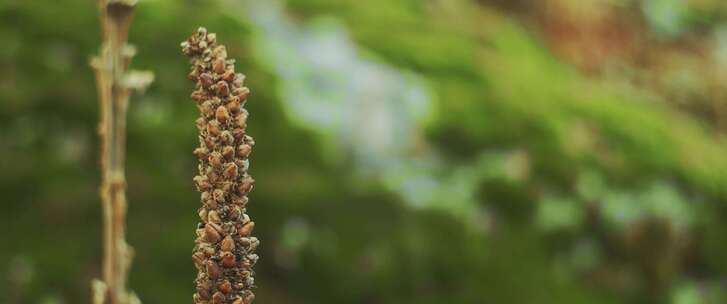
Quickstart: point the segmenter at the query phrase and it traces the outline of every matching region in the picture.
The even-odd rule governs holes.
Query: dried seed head
[[[245,133],[248,113],[243,107],[250,91],[244,84],[245,75],[235,73],[234,59],[228,59],[225,47],[217,44],[216,35],[201,28],[182,44],[182,51],[191,58],[192,68],[188,77],[198,84],[191,98],[197,103],[201,116],[196,122],[199,133],[200,147],[193,152],[199,160],[199,174],[194,178],[203,206],[197,211],[200,217],[192,260],[199,271],[196,282],[196,291],[193,297],[195,304],[251,304],[255,295],[250,291],[254,284],[253,272],[250,268],[257,260],[257,255],[250,255],[257,247],[260,241],[250,236],[255,224],[245,212],[248,201],[247,194],[253,189],[254,181],[247,173],[249,165],[248,158],[255,141]]]

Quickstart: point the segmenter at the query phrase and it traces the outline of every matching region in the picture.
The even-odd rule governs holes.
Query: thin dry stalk
[[[91,59],[91,65],[95,71],[100,110],[99,134],[101,139],[100,160],[102,175],[102,184],[100,190],[103,212],[103,232],[104,246],[102,280],[93,281],[94,304],[131,304],[139,302],[135,295],[127,291],[126,282],[134,250],[125,242],[125,221],[127,206],[125,194],[126,183],[125,179],[126,115],[131,90],[143,90],[153,79],[152,73],[128,71],[129,64],[136,51],[127,42],[128,31],[136,0],[99,0],[99,6],[101,23],[104,41],[99,54]]]

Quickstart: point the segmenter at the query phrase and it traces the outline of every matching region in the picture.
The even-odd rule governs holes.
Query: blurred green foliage
[[[426,145],[394,160],[427,154],[436,162],[413,171],[434,180],[439,193],[419,184],[413,188],[434,203],[421,206],[408,202],[396,176],[362,174],[353,146],[325,142],[326,131],[296,121],[287,101],[296,96],[258,45],[269,39],[254,21],[256,11],[229,1],[156,1],[141,1],[129,37],[140,51],[132,66],[155,71],[156,81],[145,95],[132,98],[128,125],[129,241],[137,251],[130,283],[145,303],[190,302],[194,272],[190,259],[198,199],[190,181],[196,165],[191,152],[196,143],[194,120],[198,112],[187,97],[193,85],[186,80],[187,62],[179,53],[179,42],[200,24],[217,33],[253,89],[249,130],[256,140],[251,172],[258,182],[249,206],[262,244],[258,276],[260,303],[722,303],[727,300],[723,280],[726,273],[727,151],[718,129],[662,100],[658,94],[620,82],[589,77],[554,56],[527,18],[502,8],[501,1],[287,0],[282,8],[293,25],[303,28],[327,18],[355,43],[361,58],[417,77],[431,92],[432,115],[412,126]],[[100,205],[97,193],[97,102],[88,57],[97,51],[100,40],[95,6],[88,1],[70,0],[61,4],[11,0],[0,3],[0,145],[3,211],[0,215],[0,303],[86,303],[90,300],[89,281],[100,274]],[[716,27],[725,9],[719,1],[689,1],[676,16],[681,31]],[[673,9],[668,2],[644,1],[639,7]],[[668,21],[656,18],[655,30]]]

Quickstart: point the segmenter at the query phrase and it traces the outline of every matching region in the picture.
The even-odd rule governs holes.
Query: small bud
[[[248,175],[247,175],[242,178],[238,187],[238,191],[240,195],[245,195],[250,192],[253,188],[254,183],[254,179]]]
[[[248,293],[246,297],[244,299],[243,304],[252,304],[255,298],[254,292],[248,291]]]
[[[224,176],[228,178],[233,178],[237,176],[238,174],[238,169],[237,165],[233,163],[229,163],[223,173]]]
[[[200,191],[205,191],[211,188],[211,186],[209,182],[208,183],[208,178],[205,176],[199,176],[195,176],[194,179],[193,179],[197,187]]]
[[[227,53],[226,49],[224,45],[219,45],[214,49],[212,53],[214,57],[225,58],[227,57]]]
[[[221,133],[220,137],[223,143],[227,144],[231,144],[234,143],[235,139],[234,135],[229,131],[226,130]]]
[[[225,62],[224,58],[218,57],[214,62],[213,64],[213,68],[216,74],[223,74],[225,71]]]
[[[203,159],[206,158],[209,152],[209,150],[203,147],[199,147],[194,150],[193,154],[199,158],[199,159]]]
[[[216,110],[216,116],[217,120],[221,123],[225,123],[229,118],[229,114],[227,108],[224,106],[219,106]]]
[[[213,83],[213,76],[208,73],[204,73],[199,76],[199,81],[203,88],[209,88]]]
[[[233,81],[233,85],[235,88],[239,88],[243,87],[246,76],[243,74],[240,73],[236,74],[234,79]]]
[[[201,268],[204,264],[204,254],[205,253],[197,251],[199,252],[195,252],[192,256],[192,259],[194,263],[196,266]]]
[[[252,221],[242,227],[238,232],[241,237],[249,237],[254,229],[255,223]]]
[[[202,91],[196,90],[198,91],[194,91],[191,95],[191,97],[195,102],[200,103],[206,100],[207,98],[206,94]]]
[[[218,287],[218,288],[222,293],[226,294],[230,294],[232,291],[232,287],[231,283],[227,280],[224,280]]]
[[[239,113],[241,105],[239,98],[240,97],[234,96],[233,95],[230,99],[229,104],[228,102],[227,107],[229,111],[230,112],[234,114]]]
[[[235,247],[235,243],[231,236],[226,236],[221,243],[221,250],[227,252],[231,252],[233,251]]]
[[[251,92],[250,92],[249,88],[245,87],[240,87],[242,88],[238,88],[234,89],[233,94],[234,95],[240,98],[240,100],[246,100],[248,96],[249,96]]]
[[[213,210],[208,212],[207,222],[215,223],[217,224],[221,223],[221,219],[217,211]]]
[[[242,113],[241,113],[235,117],[235,124],[240,128],[245,129],[247,125],[247,121],[248,115],[244,112]]]
[[[230,252],[222,252],[221,257],[221,262],[224,267],[229,268],[234,267],[236,263],[235,260],[235,255]]]
[[[220,270],[218,265],[213,261],[209,259],[206,263],[206,272],[210,279],[214,280],[218,278],[220,274]]]
[[[208,212],[206,208],[200,208],[198,212],[198,214],[201,220],[206,221],[207,221],[208,217]]]
[[[215,243],[220,240],[221,237],[218,231],[214,228],[212,223],[207,223],[205,226],[204,234],[205,238],[205,240],[211,243]]]
[[[225,300],[225,298],[221,291],[217,291],[212,297],[212,303],[215,304],[223,304]]]
[[[209,121],[207,125],[207,133],[212,136],[218,136],[220,133],[220,126],[218,121],[214,120],[210,121]]]
[[[208,160],[210,164],[211,165],[215,168],[218,168],[222,166],[222,158],[223,158],[222,154],[216,151],[214,151],[209,155]]]
[[[224,202],[225,198],[225,193],[223,190],[219,189],[215,189],[213,192],[213,196],[214,200],[221,203]]]
[[[216,86],[216,94],[221,97],[225,97],[229,95],[230,91],[229,92],[229,87],[226,81],[219,81]]]
[[[224,72],[221,78],[225,81],[230,82],[234,81],[235,74],[234,71],[230,70],[228,70]]]
[[[225,146],[223,149],[222,154],[225,159],[230,160],[233,158],[234,154],[234,148],[231,146]]]
[[[252,147],[249,145],[245,144],[238,146],[238,155],[243,158],[248,158],[252,150]]]

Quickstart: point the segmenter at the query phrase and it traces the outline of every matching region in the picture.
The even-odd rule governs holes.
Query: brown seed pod
[[[250,221],[242,227],[242,228],[238,230],[238,234],[242,237],[249,237],[251,234],[255,226],[255,223],[252,221]]]
[[[225,300],[225,298],[221,291],[217,291],[212,297],[212,303],[215,304],[223,304]]]
[[[220,136],[221,142],[225,144],[233,144],[235,140],[235,138],[231,132],[226,130],[227,131],[223,131]]]
[[[220,133],[220,125],[218,121],[214,120],[207,122],[207,133],[212,136],[218,136]]]
[[[211,165],[216,168],[220,168],[222,165],[222,159],[223,157],[221,153],[216,151],[214,151],[209,155],[208,160],[210,164]]]
[[[226,168],[223,173],[224,176],[228,178],[233,178],[237,176],[238,174],[238,168],[236,164],[232,163],[228,163],[227,167]]]
[[[230,268],[235,266],[235,257],[233,253],[229,252],[222,252],[220,259],[223,266],[227,268]]]
[[[197,266],[199,268],[203,267],[205,257],[203,252],[198,252],[200,251],[196,252],[192,255],[192,259],[196,267]]]
[[[235,74],[233,70],[228,70],[226,71],[225,71],[221,78],[223,78],[221,79],[227,82],[231,82],[234,81]]]
[[[209,278],[214,280],[218,278],[220,274],[220,270],[218,265],[213,261],[209,259],[206,263],[206,272],[209,277]]]
[[[216,85],[216,92],[217,96],[223,97],[227,97],[230,93],[229,87],[226,81],[219,81]]]
[[[234,148],[231,146],[225,146],[222,151],[222,154],[224,158],[228,160],[232,160],[234,155]]]
[[[215,201],[220,202],[224,202],[225,198],[225,193],[223,190],[219,189],[215,189],[213,192],[213,197]]]
[[[204,74],[200,74],[198,80],[202,87],[206,88],[210,87],[213,83],[213,76],[208,73],[202,73]]]
[[[244,74],[240,73],[236,74],[234,79],[233,81],[233,85],[235,88],[239,88],[243,87],[245,78],[246,78]]]
[[[207,223],[205,226],[204,234],[205,240],[211,243],[215,243],[220,240],[221,237],[217,229],[214,228],[213,223]]]
[[[219,106],[216,111],[216,116],[217,120],[221,123],[225,123],[229,118],[229,114],[227,108],[224,106]]]
[[[221,245],[220,249],[223,251],[228,252],[232,252],[235,248],[235,243],[232,237],[228,235],[221,243]]]
[[[229,101],[227,105],[228,111],[234,114],[239,113],[241,108],[240,109],[241,105],[239,97],[235,96],[232,96]]]
[[[253,187],[254,183],[254,179],[248,175],[245,175],[241,180],[239,185],[238,187],[238,191],[240,195],[245,195],[251,191]]]
[[[220,57],[219,57],[214,61],[213,66],[213,68],[216,74],[223,74],[225,71],[225,62],[224,58]]]
[[[250,154],[252,150],[252,148],[250,145],[246,144],[241,144],[243,145],[238,146],[238,151],[237,151],[240,157],[245,158],[249,157]]]
[[[241,87],[239,88],[235,88],[232,94],[239,97],[241,101],[243,101],[247,99],[251,92],[250,92],[249,88],[245,87]]]
[[[207,222],[214,223],[218,224],[221,223],[221,219],[217,211],[213,210],[208,212]]]
[[[245,297],[243,303],[244,304],[252,304],[255,298],[254,292],[248,291],[248,293]]]
[[[218,288],[222,293],[226,294],[230,294],[232,291],[232,286],[230,282],[231,281],[225,280],[223,282],[219,284]]]

